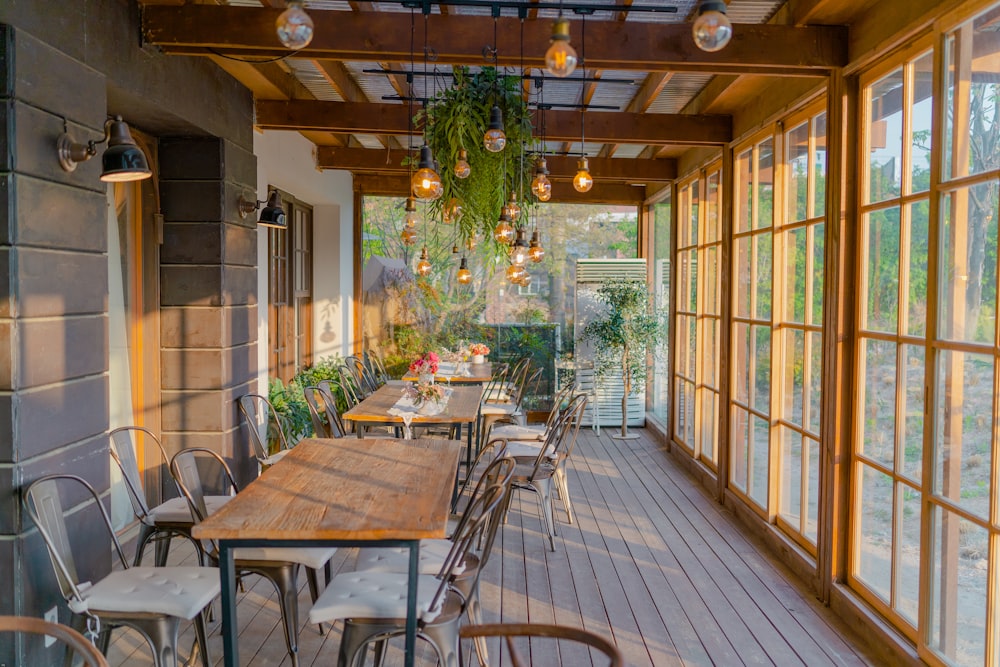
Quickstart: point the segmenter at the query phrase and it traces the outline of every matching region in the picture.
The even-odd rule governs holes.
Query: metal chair
[[[36,524],[45,543],[63,595],[71,611],[86,616],[91,627],[99,633],[99,648],[106,654],[111,628],[129,626],[141,634],[152,650],[154,667],[175,667],[177,663],[177,636],[181,619],[194,621],[203,667],[210,665],[206,639],[205,611],[222,590],[217,571],[203,567],[130,567],[112,526],[110,518],[97,493],[89,483],[74,475],[61,474],[44,476],[34,481],[23,492],[23,502],[27,513]],[[59,489],[60,485],[73,485],[72,505],[76,505],[78,496],[88,494],[100,512],[122,569],[111,573],[96,583],[80,582],[74,562]]]
[[[249,572],[261,575],[270,581],[277,591],[280,610],[284,625],[286,647],[293,666],[298,666],[297,644],[298,622],[297,577],[299,565],[307,566],[307,579],[311,596],[315,603],[318,596],[317,571],[325,566],[336,551],[334,547],[324,548],[245,547],[234,550],[234,565],[237,572]],[[197,524],[207,516],[207,512],[198,463],[199,455],[214,458],[217,463],[225,468],[225,461],[214,451],[202,448],[190,448],[178,452],[171,461],[170,468],[180,490],[188,502]],[[205,541],[203,548],[214,565],[218,566],[219,554],[217,545],[212,541]]]
[[[625,663],[623,656],[617,647],[602,636],[577,628],[566,626],[531,623],[526,624],[505,623],[501,624],[471,625],[461,628],[460,633],[461,638],[505,637],[508,650],[508,654],[512,667],[525,667],[531,663],[525,661],[515,646],[514,637],[534,638],[576,642],[595,649],[608,658],[608,667],[624,667]],[[587,661],[587,664],[599,665],[597,661]]]
[[[349,426],[342,418],[342,413],[337,397],[343,396],[345,410],[355,406],[359,402],[353,392],[351,387],[345,387],[337,380],[324,380],[319,382],[317,386],[320,391],[326,406],[326,414],[331,425],[335,424],[341,435],[335,435],[331,437],[340,437],[349,433],[353,432],[353,425]]]
[[[84,667],[110,667],[97,647],[75,630],[67,626],[46,621],[38,618],[22,616],[0,616],[0,633],[4,632],[25,633],[39,636],[40,641],[42,635],[53,637],[66,645],[67,650],[72,652],[67,655],[67,659],[75,654],[83,660]]]
[[[385,640],[404,633],[407,601],[408,573],[359,571],[337,575],[314,605],[309,616],[311,622],[332,622],[343,618],[344,628],[338,658],[338,667],[355,666],[368,643],[377,642],[376,664],[380,664],[385,650]],[[458,625],[468,601],[450,584],[459,575],[481,530],[489,520],[501,507],[505,492],[502,486],[494,485],[485,490],[466,512],[470,515],[461,533],[455,537],[441,569],[436,575],[418,574],[417,603],[418,615],[417,636],[431,643],[443,667],[457,667],[459,663]],[[481,568],[472,577],[478,579]]]
[[[150,508],[147,501],[137,459],[134,437],[140,435],[155,444],[165,467],[169,467],[169,459],[159,439],[149,430],[143,427],[128,426],[114,429],[110,435],[110,450],[112,458],[120,468],[135,516],[139,522],[139,531],[136,541],[136,553],[132,565],[140,565],[146,546],[152,541],[154,545],[155,564],[162,567],[166,564],[169,552],[170,540],[175,537],[183,537],[195,546],[200,564],[204,565],[200,544],[191,537],[190,531],[194,522],[186,500],[180,495]],[[209,513],[214,512],[231,499],[232,495],[206,496],[206,503]],[[239,492],[235,481],[230,477],[232,493]]]
[[[238,399],[238,406],[246,426],[253,451],[262,471],[274,464],[286,455],[289,449],[282,420],[280,416],[266,397],[258,394],[245,394]],[[270,453],[268,442],[262,439],[259,428],[262,423],[264,425],[268,441],[273,437],[277,444],[277,451]]]
[[[501,418],[496,420],[492,428],[487,435],[487,441],[499,438],[507,440],[544,440],[559,414],[565,408],[568,401],[574,393],[574,385],[570,383],[564,386],[554,395],[552,407],[544,423],[524,424],[518,424],[514,418]]]

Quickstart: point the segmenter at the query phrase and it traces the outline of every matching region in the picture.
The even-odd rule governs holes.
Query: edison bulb
[[[443,186],[437,173],[432,168],[421,168],[414,175],[411,182],[413,195],[418,199],[427,200],[433,200],[439,198],[443,191]]]
[[[430,274],[432,268],[428,258],[426,245],[422,250],[420,258],[416,266],[417,273],[421,276],[426,276]]]
[[[468,268],[467,259],[463,257],[456,275],[457,281],[461,284],[469,284],[472,279],[472,273]]]
[[[531,274],[525,270],[519,279],[518,284],[523,287],[527,287],[530,286],[532,279]]]
[[[522,210],[517,201],[515,193],[512,192],[509,200],[507,204],[504,208],[508,216],[512,222],[517,222],[521,216]]]
[[[506,144],[506,135],[504,131],[501,110],[496,104],[491,108],[490,117],[490,122],[487,130],[484,134],[484,147],[491,152],[501,152],[504,148]]]
[[[593,179],[589,171],[589,164],[586,157],[581,157],[578,161],[578,171],[573,180],[573,186],[576,191],[583,193],[589,191],[593,184]]]
[[[551,183],[545,174],[537,171],[536,174],[531,184],[532,193],[541,201],[547,201],[551,196]]]
[[[526,247],[522,245],[515,245],[511,254],[511,261],[518,266],[523,266],[526,262],[528,258]]]
[[[506,273],[506,277],[510,282],[515,283],[520,280],[521,277],[525,271],[523,267],[515,265],[512,265],[507,268]]]
[[[415,244],[417,239],[417,235],[412,229],[408,228],[404,228],[400,235],[400,237],[404,245],[411,246]]]
[[[506,216],[502,215],[493,233],[494,239],[499,243],[507,245],[511,244],[514,238],[514,230]]]
[[[410,228],[415,227],[418,221],[415,197],[407,197],[405,207],[405,215],[404,224]]]
[[[301,49],[308,45],[313,37],[314,24],[312,18],[303,10],[303,0],[289,0],[286,10],[280,14],[276,22],[276,31],[279,41],[287,48],[296,50]]]
[[[450,224],[458,222],[462,216],[463,208],[461,201],[454,197],[448,201],[443,210],[443,222]]]
[[[568,76],[574,72],[578,63],[578,57],[576,52],[570,44],[569,27],[569,21],[560,17],[553,25],[552,35],[549,47],[545,55],[546,70],[555,77],[563,78]]]
[[[732,36],[732,26],[725,13],[726,3],[722,2],[709,0],[701,3],[699,7],[699,14],[692,26],[692,32],[695,43],[702,50],[708,52],[715,52],[720,50],[728,44]]]
[[[464,179],[468,177],[471,173],[471,167],[467,160],[467,151],[464,149],[460,149],[456,163],[454,166],[454,173],[457,178]]]
[[[532,262],[537,263],[541,262],[544,259],[545,251],[541,244],[539,233],[537,230],[533,232],[528,253]]]

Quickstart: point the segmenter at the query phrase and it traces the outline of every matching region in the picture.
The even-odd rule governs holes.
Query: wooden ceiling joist
[[[321,169],[337,169],[360,173],[398,174],[407,172],[408,168],[401,164],[407,154],[405,150],[381,150],[329,147],[318,147],[317,167]],[[615,159],[590,157],[589,162],[590,170],[595,180],[642,183],[657,182],[668,182],[677,178],[677,165],[674,159]],[[551,178],[570,177],[576,172],[576,156],[546,156]]]
[[[825,76],[831,69],[847,65],[848,31],[845,26],[801,26],[734,24],[732,42],[723,50],[710,54],[694,46],[689,23],[652,23],[593,20],[587,23],[587,68],[600,69],[656,71],[712,71],[718,73],[767,73],[781,75]],[[225,54],[232,57],[263,58],[290,55],[276,40],[273,25],[281,9],[192,4],[181,7],[147,4],[142,17],[144,39],[169,53],[193,55]],[[353,61],[409,61],[409,40],[399,38],[409,33],[411,17],[405,13],[312,11],[316,34],[308,47],[293,54],[299,58]],[[483,65],[483,45],[494,33],[494,20],[488,16],[430,14],[426,27],[440,64]],[[512,16],[497,19],[498,66],[518,66],[520,21]],[[551,31],[550,20],[532,20],[524,23],[524,43],[533,47],[523,56],[526,67],[541,67]]]
[[[553,181],[551,203],[578,203],[640,206],[646,199],[646,187],[637,185],[629,185],[618,183],[607,183],[595,182],[590,191],[586,193],[579,193],[573,188],[571,181]],[[353,178],[354,189],[366,195],[405,197],[409,195],[409,178],[405,175],[356,174]]]
[[[404,135],[411,132],[407,106],[393,104],[328,102],[312,100],[258,100],[256,104],[256,125],[261,129],[308,130],[346,133]],[[586,116],[586,137],[589,142],[654,145],[678,144],[689,145],[715,145],[727,143],[732,140],[731,118],[727,116],[707,116],[610,112],[588,112]],[[581,113],[573,111],[550,111],[546,111],[546,139],[553,141],[577,141],[581,135]]]

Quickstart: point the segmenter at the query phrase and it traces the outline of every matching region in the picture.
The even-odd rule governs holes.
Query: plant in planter
[[[666,332],[660,317],[653,311],[652,302],[646,284],[639,281],[619,279],[611,279],[603,282],[597,291],[597,299],[607,306],[607,311],[602,317],[589,323],[584,330],[584,338],[591,341],[600,352],[596,360],[597,375],[605,375],[613,369],[621,369],[624,386],[622,401],[622,420],[620,436],[613,436],[623,439],[638,437],[627,432],[627,397],[636,392],[644,381],[647,373],[647,353],[654,353]]]

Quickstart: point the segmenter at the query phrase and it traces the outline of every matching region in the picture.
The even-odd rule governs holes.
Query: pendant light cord
[[[586,14],[583,14],[582,20],[581,60],[583,64],[582,71],[581,106],[581,157],[586,157],[585,144],[585,121],[586,101],[585,97],[586,85],[586,62],[585,58],[586,46]]]

